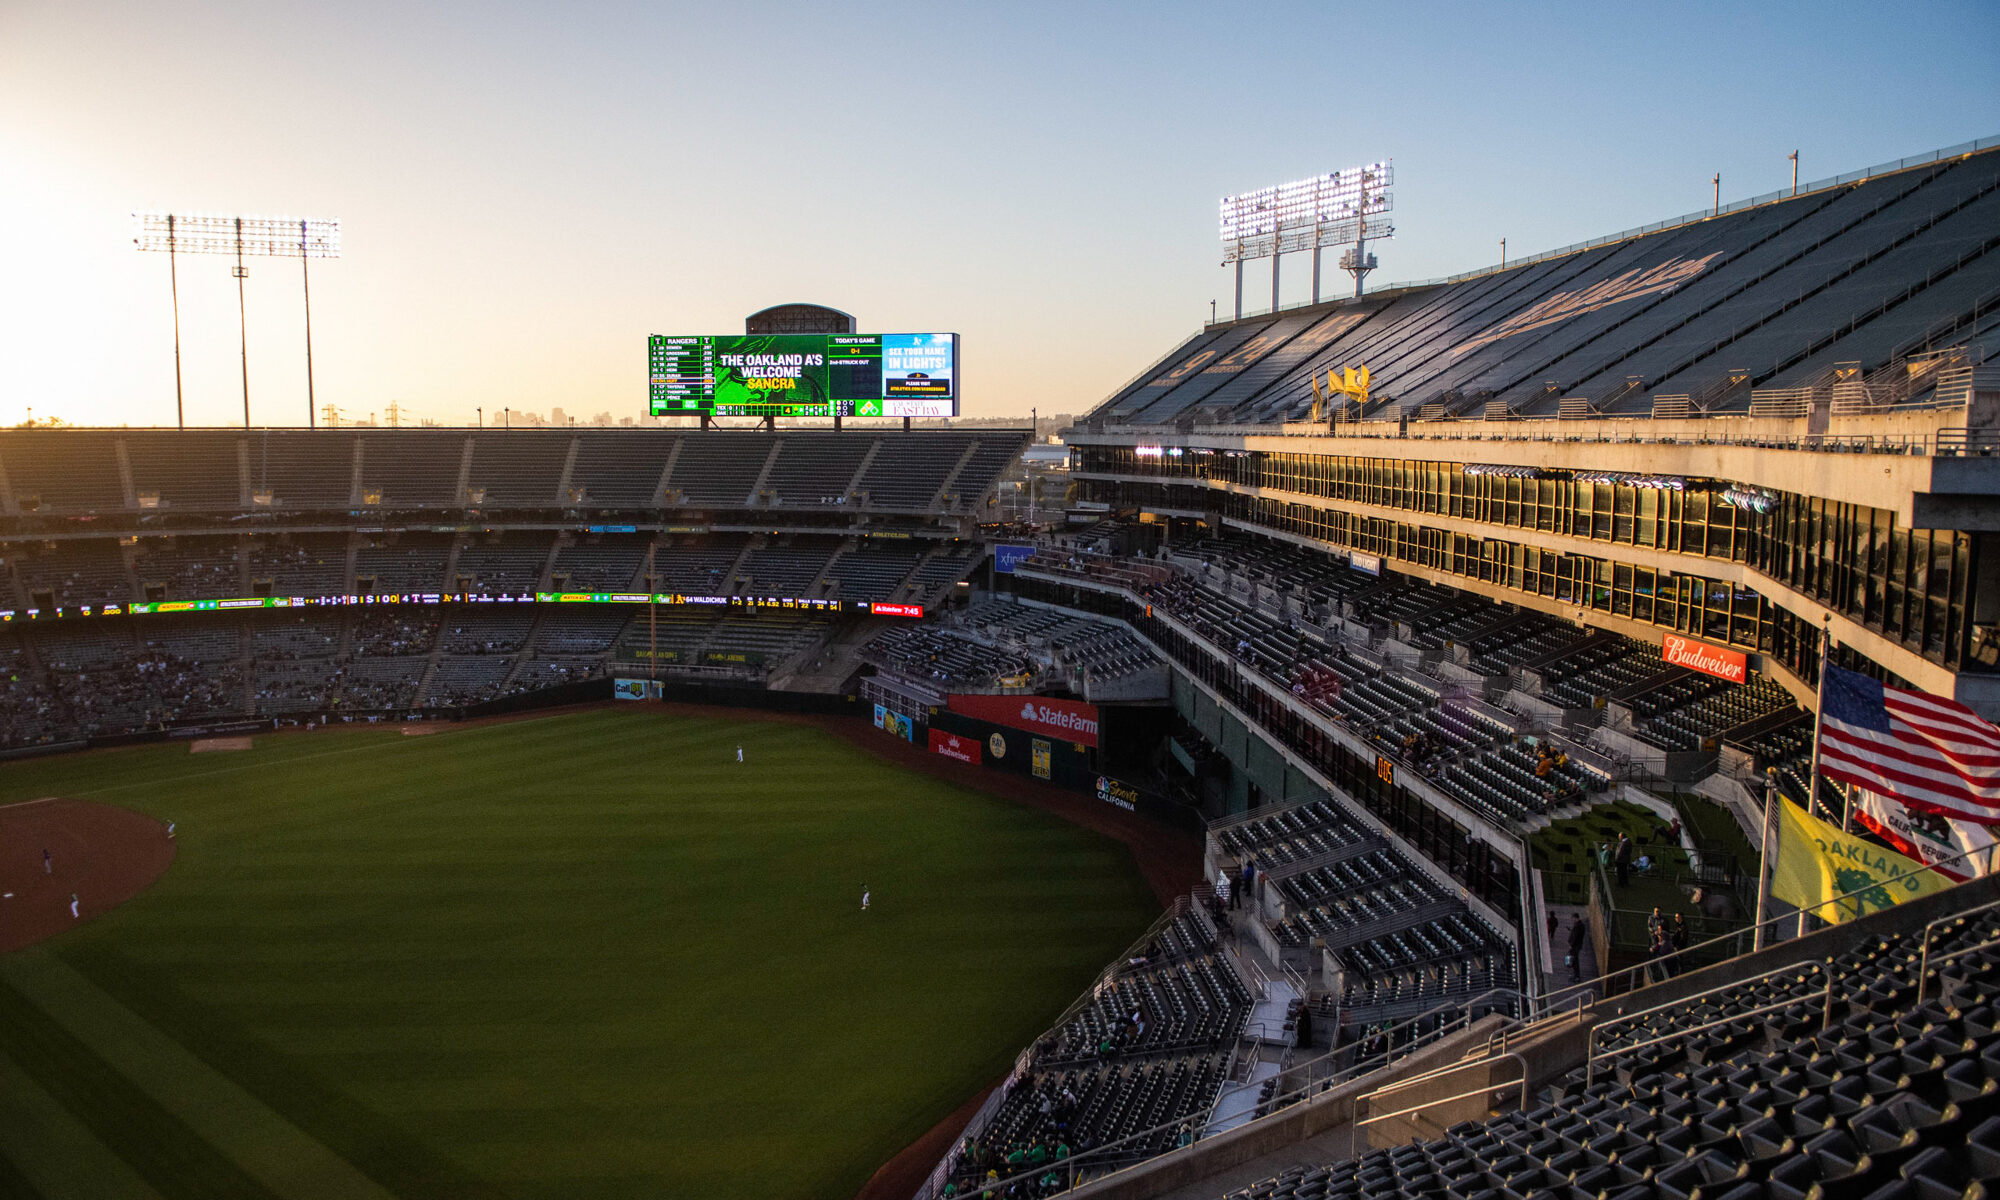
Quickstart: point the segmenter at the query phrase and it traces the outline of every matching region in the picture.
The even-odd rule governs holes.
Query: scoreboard
[[[649,341],[649,413],[654,416],[940,417],[958,414],[957,333],[909,334],[799,334],[650,336]]]

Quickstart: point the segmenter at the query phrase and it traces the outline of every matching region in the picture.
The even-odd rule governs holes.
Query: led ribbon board
[[[909,334],[803,334],[650,336],[648,349],[649,411],[652,416],[936,417],[957,415],[957,334],[944,333]]]
[[[708,596],[678,593],[526,592],[522,593],[393,593],[248,597],[73,606],[50,609],[0,609],[0,623],[74,617],[171,614],[245,610],[390,605],[482,604],[647,604],[739,609],[772,609],[811,613],[860,613],[922,619],[925,608],[918,604],[752,595]]]

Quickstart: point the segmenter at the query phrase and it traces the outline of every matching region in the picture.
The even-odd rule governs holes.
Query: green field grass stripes
[[[17,1011],[34,1007],[29,1023],[52,1034],[44,1044],[96,1059],[97,1072],[133,1110],[153,1117],[165,1140],[192,1143],[190,1151],[216,1172],[239,1177],[229,1188],[208,1194],[290,1197],[300,1200],[393,1200],[391,1194],[144,1020],[125,1008],[52,954],[19,954],[0,961],[0,977]],[[149,1172],[155,1184],[165,1181]]]
[[[222,1195],[277,1200],[270,1192],[151,1097],[141,1091],[83,1042],[0,979],[0,1053],[75,1117],[100,1144],[119,1155],[166,1200],[202,1200]]]
[[[138,1172],[16,1064],[0,1054],[0,1198],[32,1200],[161,1200],[160,1193],[148,1185]]]
[[[501,1200],[503,1191],[475,1177],[373,1109],[340,1093],[292,1058],[253,1037],[214,1008],[188,999],[162,972],[108,947],[82,946],[62,956],[95,985],[350,1162],[396,1196],[467,1200]]]
[[[392,1195],[407,1200],[654,1200],[662,1196],[788,1200],[852,1194],[882,1162],[996,1076],[1158,911],[1126,848],[1046,813],[901,768],[813,726],[673,714],[628,706],[409,737],[381,725],[257,739],[255,749],[217,757],[163,744],[22,762],[0,774],[0,802],[54,794],[98,798],[180,823],[178,854],[169,872],[137,899],[0,963],[0,1067],[11,1059],[71,1122],[68,1137],[104,1143],[161,1200],[198,1196]],[[28,1185],[42,1186],[33,1156],[10,1155]],[[319,1166],[286,1176],[275,1157]]]

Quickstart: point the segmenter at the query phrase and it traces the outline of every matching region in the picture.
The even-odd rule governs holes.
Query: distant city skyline
[[[958,331],[967,416],[1085,411],[1232,301],[1214,229],[1217,197],[1394,157],[1397,239],[1382,244],[1370,288],[1475,269],[1510,260],[1706,207],[1763,193],[1805,182],[2000,133],[2000,27],[1988,3],[1602,6],[1118,4],[949,7],[884,4],[834,11],[801,4],[556,6],[535,4],[241,8],[201,0],[183,5],[13,3],[0,14],[0,425],[51,416],[73,424],[173,424],[173,345],[166,258],[131,247],[133,210],[233,211],[341,218],[344,257],[312,265],[314,393],[353,424],[398,404],[401,424],[494,422],[501,409],[644,422],[646,334],[738,332],[746,314],[782,301],[822,302],[855,314],[866,332]],[[227,257],[183,257],[178,270],[188,423],[243,422],[236,287]],[[303,426],[307,412],[298,262],[258,257],[245,280],[252,422]],[[1900,74],[1893,90],[1854,83],[1855,60],[1934,64]],[[1245,307],[1269,305],[1269,262],[1246,270]],[[1284,265],[1284,302],[1306,299],[1301,257]],[[1324,296],[1352,288],[1328,262]]]

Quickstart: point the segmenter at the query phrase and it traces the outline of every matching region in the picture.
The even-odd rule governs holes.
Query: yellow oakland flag
[[[1953,882],[1918,862],[1816,818],[1780,796],[1778,856],[1772,882],[1773,895],[1828,922],[1837,922],[1889,907],[1903,900],[1948,889]]]

